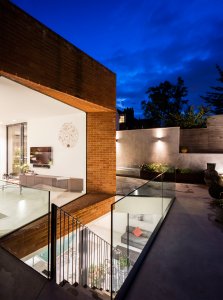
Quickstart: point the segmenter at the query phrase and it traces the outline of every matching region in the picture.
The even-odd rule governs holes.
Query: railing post
[[[79,256],[80,254],[79,260],[80,272],[79,283],[82,285],[87,285],[88,280],[87,279],[87,272],[88,274],[87,265],[88,247],[88,229],[86,228],[81,228],[79,235]]]
[[[57,224],[57,207],[56,205],[52,203],[51,208],[51,269],[50,276],[52,281],[56,282],[56,248]]]

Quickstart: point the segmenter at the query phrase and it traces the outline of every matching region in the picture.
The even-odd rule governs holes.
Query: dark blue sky
[[[117,74],[117,107],[121,109],[127,107],[134,107],[136,116],[142,116],[141,101],[148,98],[145,93],[149,86],[154,86],[165,80],[175,83],[179,75],[183,78],[188,89],[188,98],[191,104],[203,104],[199,96],[204,95],[211,85],[216,85],[219,75],[214,65],[219,64],[223,69],[223,0],[124,0],[66,0],[62,1],[48,0],[13,0],[14,3],[85,52],[106,66]]]

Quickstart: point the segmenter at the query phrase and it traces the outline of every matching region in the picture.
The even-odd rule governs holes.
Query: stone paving
[[[211,206],[212,200],[208,193],[208,189],[205,185],[185,184],[176,184],[176,199],[169,213],[142,266],[123,300],[133,300],[137,299],[144,300],[212,300],[223,299],[223,289],[222,285],[223,279],[223,211],[222,209]],[[134,184],[132,180],[124,179],[129,184]]]

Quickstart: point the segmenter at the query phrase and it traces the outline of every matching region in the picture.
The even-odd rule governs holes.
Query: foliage
[[[223,208],[223,199],[213,199],[211,203],[212,206],[216,206],[222,208]]]
[[[106,275],[105,266],[102,264],[98,265],[90,265],[89,269],[88,270],[89,277],[89,281],[91,284],[91,285],[99,288],[102,283],[104,280]]]
[[[210,109],[210,113],[211,112],[215,114],[223,114],[223,86],[216,86],[214,87],[209,87],[214,91],[208,92],[207,91],[206,96],[201,96],[201,98],[205,100],[205,102],[209,105]],[[216,65],[217,70],[220,76],[217,80],[218,81],[222,84],[223,84],[223,71],[220,67],[219,65]]]
[[[184,80],[179,76],[176,84],[173,84],[168,81],[161,82],[158,86],[150,87],[147,91],[148,96],[149,100],[147,101],[142,101],[141,104],[145,117],[153,121],[153,127],[166,126],[175,126],[175,119],[172,118],[172,115],[180,114],[182,110],[184,105],[189,101],[183,99],[187,94],[187,89],[184,85]]]
[[[176,173],[186,174],[193,173],[202,173],[203,171],[199,169],[197,170],[193,170],[189,168],[177,168],[176,171]]]
[[[20,166],[20,169],[22,173],[27,173],[29,170],[29,165],[28,164],[24,164]]]
[[[173,168],[165,164],[159,163],[149,163],[147,164],[143,164],[141,167],[141,168],[143,171],[154,172],[162,173],[165,172],[173,172],[174,170]]]
[[[129,259],[126,257],[121,256],[119,260],[120,268],[123,269],[126,267],[129,267],[130,266]]]
[[[204,106],[200,106],[197,111],[193,108],[195,107],[191,105],[187,107],[187,109],[183,112],[181,112],[176,114],[170,113],[171,116],[174,121],[175,119],[175,126],[179,126],[181,128],[202,128],[206,127],[207,118],[209,110],[208,108]]]

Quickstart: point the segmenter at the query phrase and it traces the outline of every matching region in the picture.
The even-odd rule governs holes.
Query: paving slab
[[[176,184],[176,199],[164,223],[132,285],[128,292],[123,300],[183,300],[212,300],[223,299],[223,224],[221,220],[223,209],[217,208],[213,208],[210,204],[212,200],[205,185],[181,184]]]

